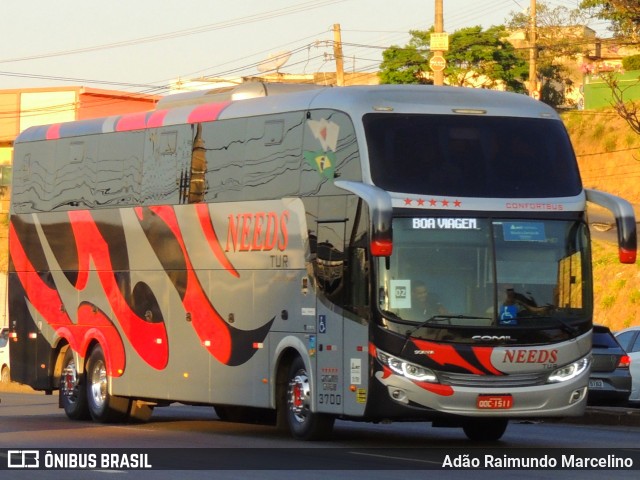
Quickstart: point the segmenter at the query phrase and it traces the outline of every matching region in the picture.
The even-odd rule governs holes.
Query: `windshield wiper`
[[[579,329],[561,318],[557,317],[553,317],[549,316],[550,317],[545,317],[555,321],[558,325],[559,323],[560,328],[566,332],[572,335],[574,335],[578,333]]]
[[[574,335],[578,333],[579,329],[560,317],[548,315],[534,315],[530,316],[526,316],[518,317],[519,319],[532,320],[549,320],[557,325],[562,330],[569,334]]]
[[[459,314],[458,315],[436,314],[425,320],[420,323],[412,329],[407,332],[407,337],[409,337],[418,330],[431,324],[443,322],[448,322],[450,325],[452,319],[471,319],[492,320],[489,317],[471,316]]]

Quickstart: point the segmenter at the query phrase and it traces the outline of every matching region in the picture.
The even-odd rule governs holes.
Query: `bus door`
[[[317,222],[317,247],[314,267],[318,291],[316,309],[316,344],[315,348],[317,397],[316,404],[318,411],[329,413],[342,413],[344,395],[342,386],[345,382],[343,360],[343,341],[344,327],[343,314],[345,258],[345,245],[346,219],[334,219]]]

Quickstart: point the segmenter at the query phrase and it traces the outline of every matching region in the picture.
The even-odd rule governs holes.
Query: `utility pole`
[[[529,60],[530,65],[529,68],[529,96],[539,99],[540,97],[540,92],[538,91],[537,78],[537,30],[536,7],[536,0],[530,0],[530,17],[529,40],[529,47],[530,51]]]
[[[341,33],[340,24],[333,24],[334,40],[334,55],[336,63],[336,80],[337,86],[344,86],[344,73],[343,56],[341,40]]]
[[[435,0],[435,18],[434,33],[444,33],[443,7],[443,0]],[[438,85],[440,86],[444,85],[444,70],[434,70],[434,85]],[[442,57],[444,52],[442,51],[433,51],[433,56]]]

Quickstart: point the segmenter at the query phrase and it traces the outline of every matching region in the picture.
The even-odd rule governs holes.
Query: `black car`
[[[593,358],[589,381],[588,404],[595,405],[623,406],[627,405],[631,389],[631,375],[629,369],[630,361],[629,357],[613,335],[608,327],[600,325],[594,325],[592,342],[593,346],[592,354]]]

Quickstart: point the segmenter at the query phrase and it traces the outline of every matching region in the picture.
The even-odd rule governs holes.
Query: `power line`
[[[243,25],[302,12],[327,6],[336,3],[340,3],[347,0],[328,0],[316,1],[307,1],[298,5],[260,13],[230,20],[187,29],[128,40],[61,51],[7,59],[0,59],[0,63],[10,63],[63,56],[72,55],[122,47],[133,46],[165,40],[183,37]]]
[[[100,84],[124,87],[143,88],[158,88],[152,85],[110,81],[89,79],[85,78],[76,78],[36,74],[30,74],[15,72],[0,71],[0,76],[4,76],[21,78],[38,79],[82,83]]]

